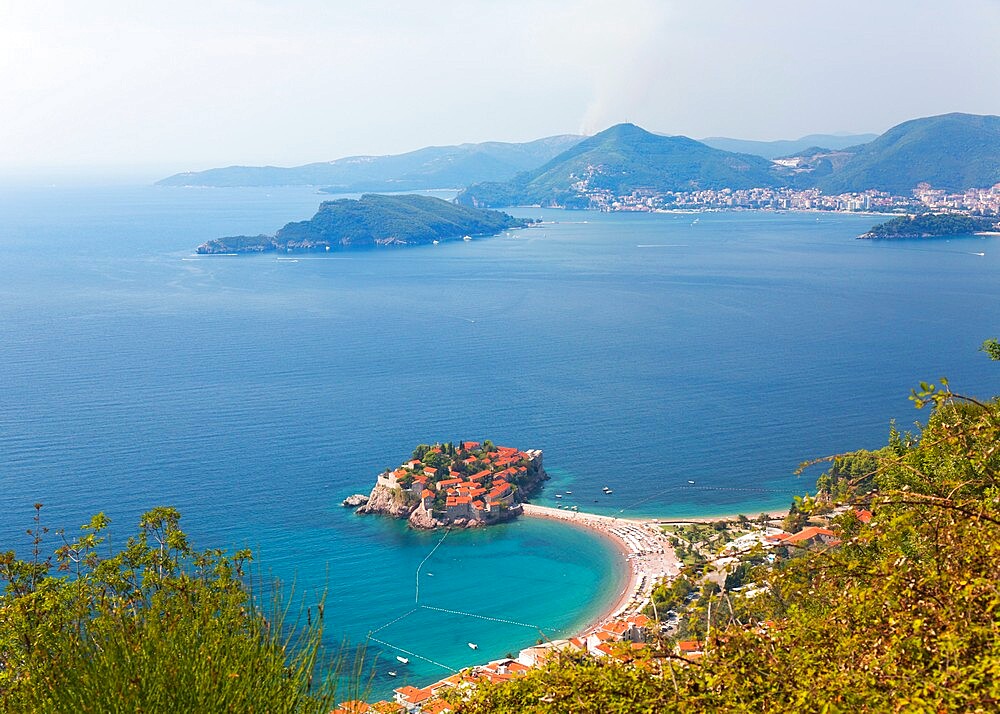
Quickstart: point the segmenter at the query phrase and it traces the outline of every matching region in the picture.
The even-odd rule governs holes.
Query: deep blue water
[[[853,239],[875,221],[872,217],[796,214],[613,215],[520,209],[516,213],[557,221],[501,237],[407,249],[328,255],[192,258],[194,246],[218,235],[267,232],[312,214],[323,197],[305,189],[197,189],[115,188],[5,190],[0,200],[0,546],[24,550],[33,502],[43,502],[47,524],[72,529],[100,509],[109,513],[122,540],[145,508],[176,505],[197,545],[251,545],[269,569],[305,595],[328,589],[331,640],[355,639],[413,608],[415,569],[440,536],[413,533],[394,522],[356,517],[338,506],[343,496],[368,489],[378,470],[400,463],[418,442],[482,437],[524,448],[543,448],[551,481],[540,503],[567,489],[583,508],[634,515],[693,516],[778,509],[812,486],[812,477],[792,475],[802,460],[883,443],[892,418],[905,427],[921,416],[906,399],[915,384],[946,375],[961,392],[994,394],[1000,370],[976,350],[983,338],[1000,333],[1000,253],[994,238],[875,243]],[[568,633],[613,599],[621,582],[599,582],[616,558],[604,541],[557,524],[523,521],[487,532],[451,534],[424,568],[422,603],[538,626],[547,634]],[[422,609],[380,632],[378,638],[456,668],[535,642],[539,630]],[[380,680],[380,690],[446,673],[415,659],[397,680]]]

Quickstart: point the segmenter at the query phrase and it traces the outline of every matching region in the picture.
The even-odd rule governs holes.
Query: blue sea
[[[327,592],[328,640],[360,642],[373,630],[377,696],[408,682],[425,683],[458,668],[574,631],[614,600],[622,586],[621,562],[606,542],[582,530],[530,519],[478,532],[414,533],[395,521],[355,515],[338,504],[347,495],[368,490],[379,470],[401,463],[420,441],[474,439],[543,450],[550,480],[538,502],[633,516],[704,516],[780,508],[812,486],[816,471],[794,475],[801,461],[884,443],[892,419],[904,429],[923,417],[906,398],[919,381],[947,376],[958,391],[988,396],[1000,390],[1000,368],[976,350],[984,338],[1000,334],[1000,245],[992,238],[883,242],[854,240],[878,219],[868,216],[794,213],[620,214],[514,209],[544,223],[493,238],[412,248],[315,255],[194,257],[197,244],[224,235],[272,232],[286,222],[310,217],[325,197],[309,189],[198,189],[91,187],[4,188],[0,200],[0,548],[27,552],[33,502],[41,502],[46,525],[71,531],[99,510],[111,516],[115,541],[122,543],[142,511],[159,504],[176,506],[197,546],[253,547],[265,568],[310,602]],[[425,558],[416,602],[416,569]]]

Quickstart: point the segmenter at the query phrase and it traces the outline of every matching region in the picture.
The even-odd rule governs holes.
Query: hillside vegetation
[[[780,185],[780,181],[771,162],[758,156],[720,151],[683,136],[663,136],[651,133],[631,124],[618,124],[578,143],[536,170],[519,175],[509,182],[478,184],[459,194],[458,201],[466,205],[498,206],[518,204],[564,205],[568,207],[587,207],[585,191],[605,190],[617,195],[630,193],[635,190],[666,191],[685,191],[706,188],[745,188]]]
[[[995,228],[996,219],[952,214],[928,214],[914,216],[900,216],[876,225],[869,231],[858,237],[865,239],[922,238],[931,237],[971,235],[980,231],[988,231]]]
[[[851,156],[842,167],[816,183],[826,193],[877,189],[900,195],[907,195],[918,183],[926,182],[937,188],[949,191],[959,191],[975,187],[988,187],[1000,182],[1000,117],[953,113],[938,116],[914,119],[893,127],[869,143],[847,149]]]
[[[917,405],[934,408],[927,426],[917,436],[893,431],[885,448],[840,456],[819,480],[815,497],[797,499],[803,515],[830,502],[848,502],[873,513],[867,526],[850,510],[838,519],[841,545],[808,549],[773,564],[761,556],[745,575],[748,586],[739,592],[707,590],[691,613],[700,618],[705,654],[699,658],[680,656],[667,644],[631,662],[565,657],[510,683],[478,689],[458,712],[897,712],[992,712],[1000,706],[1000,493],[1000,401],[983,403],[953,394],[944,382],[942,387],[924,385],[914,396]]]
[[[200,254],[241,253],[298,250],[307,251],[425,244],[469,236],[492,235],[507,229],[526,226],[527,222],[504,213],[460,206],[437,198],[419,195],[389,195],[367,194],[358,199],[345,199],[323,202],[311,220],[289,223],[272,235],[224,237],[203,243],[197,250]]]
[[[36,520],[29,532],[33,543],[31,558],[18,559],[13,552],[0,553],[0,705],[0,713],[205,712],[328,712],[334,706],[339,660],[327,656],[320,647],[324,608],[304,613],[303,622],[290,622],[280,602],[262,610],[253,593],[246,550],[228,556],[219,550],[195,551],[179,527],[180,514],[171,508],[157,508],[143,515],[137,533],[118,551],[109,550],[108,519],[99,513],[77,534],[55,534],[60,545],[47,552],[50,535],[42,523],[41,504],[36,504]]]

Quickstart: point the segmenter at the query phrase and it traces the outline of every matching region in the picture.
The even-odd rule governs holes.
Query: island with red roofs
[[[409,460],[394,470],[388,469],[378,475],[375,485],[367,501],[357,509],[358,513],[374,513],[407,519],[411,527],[423,529],[443,527],[478,527],[512,520],[522,513],[521,504],[541,487],[542,482],[547,479],[542,463],[542,451],[498,446],[486,440],[451,442],[417,445]]]

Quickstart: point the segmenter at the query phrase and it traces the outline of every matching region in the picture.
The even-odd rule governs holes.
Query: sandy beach
[[[562,521],[575,526],[587,528],[611,540],[622,555],[626,569],[626,585],[612,605],[596,619],[588,624],[585,632],[616,618],[641,612],[648,603],[654,586],[663,577],[674,576],[679,572],[681,564],[674,552],[670,542],[659,530],[655,522],[613,517],[541,506],[525,503],[523,515]]]

